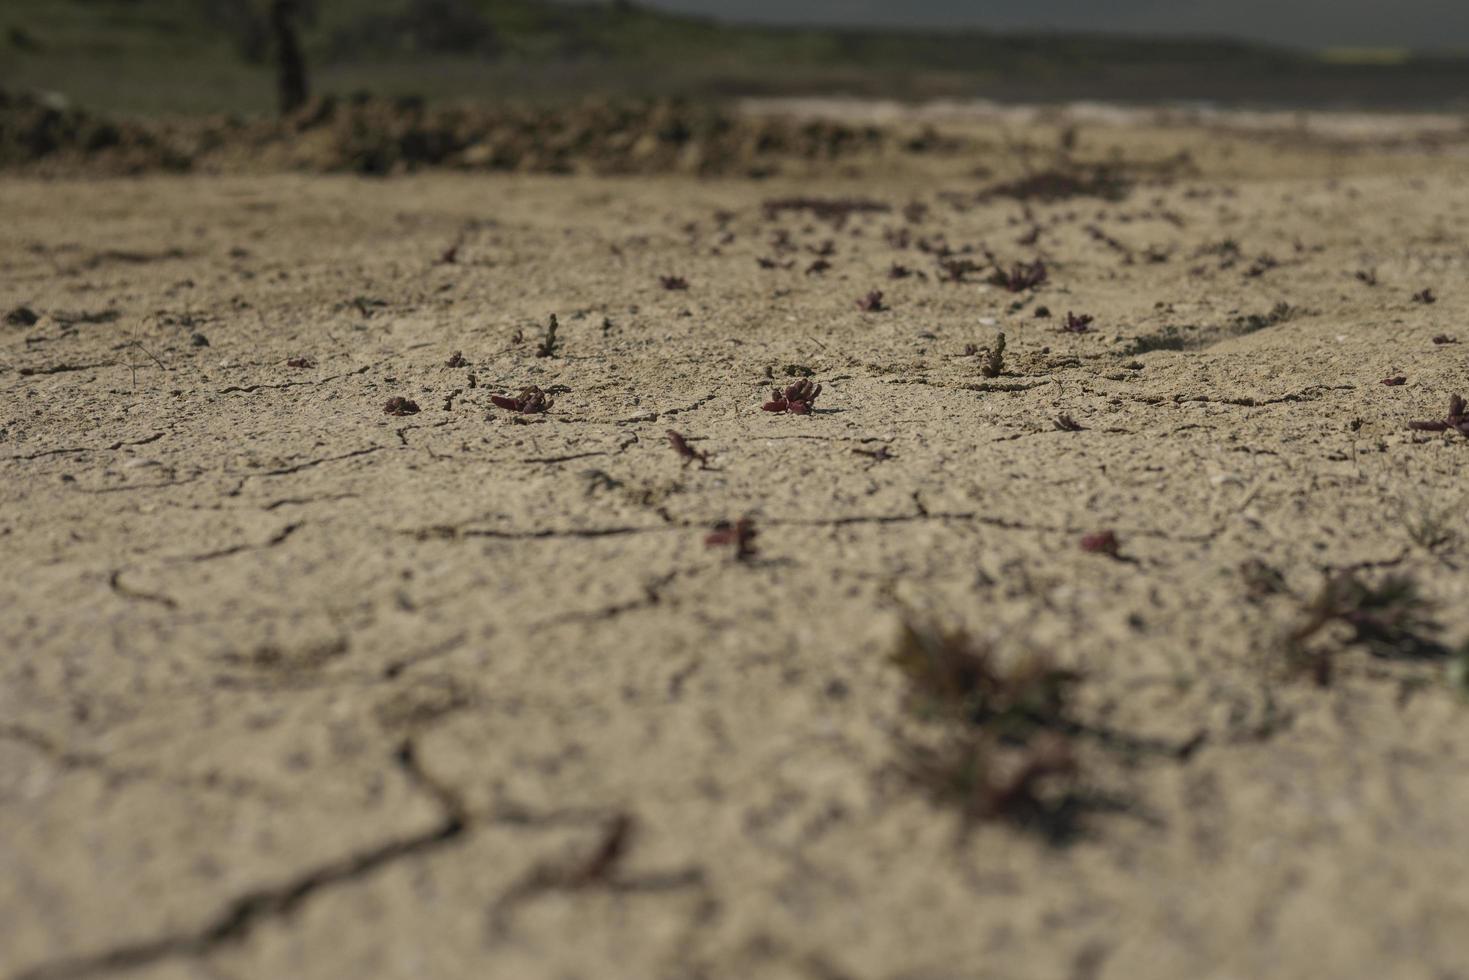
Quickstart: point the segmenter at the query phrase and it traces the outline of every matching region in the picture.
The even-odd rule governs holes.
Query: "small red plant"
[[[529,386],[521,391],[519,395],[515,397],[500,395],[491,395],[491,402],[499,408],[524,414],[544,413],[552,407],[554,402],[543,390],[536,386]]]
[[[802,379],[783,390],[772,388],[772,399],[762,405],[762,410],[769,412],[807,415],[811,413],[815,402],[823,387],[806,379]]]
[[[694,462],[699,463],[701,470],[708,467],[709,458],[707,453],[694,449],[683,435],[672,429],[666,431],[666,436],[675,452],[684,460],[684,465]]]
[[[446,366],[452,368],[456,368],[468,366],[469,362],[461,352],[455,351],[446,362]]]
[[[872,290],[857,302],[858,309],[864,312],[881,312],[885,311],[889,308],[884,304],[882,291],[876,290]]]
[[[1078,315],[1068,311],[1059,329],[1063,332],[1081,334],[1091,332],[1094,317],[1086,314]]]
[[[1386,386],[1401,386],[1406,384],[1407,380],[1406,376],[1396,376],[1382,379],[1380,383]]]
[[[1422,421],[1413,421],[1409,423],[1409,428],[1416,431],[1438,432],[1456,431],[1469,439],[1469,414],[1466,414],[1466,400],[1457,394],[1450,397],[1448,416],[1440,420]]]
[[[1037,288],[1048,280],[1048,270],[1043,260],[1037,259],[1031,263],[1016,263],[1008,271],[996,266],[989,279],[990,283],[1013,293],[1018,293]]]
[[[1084,535],[1081,539],[1080,544],[1082,551],[1092,554],[1100,554],[1116,558],[1120,553],[1120,541],[1115,533],[1109,529]]]
[[[754,541],[758,534],[750,518],[742,518],[734,522],[722,521],[705,538],[705,547],[733,547],[735,551],[735,558],[742,561],[751,559],[757,552]]]
[[[385,414],[401,417],[418,413],[421,409],[416,402],[401,396],[396,396],[389,399],[384,408]]]

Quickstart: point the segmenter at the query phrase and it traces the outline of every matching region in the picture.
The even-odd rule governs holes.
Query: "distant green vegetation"
[[[1445,102],[1468,89],[1469,61],[1426,60],[1403,54],[1390,59],[1332,58],[1240,42],[952,31],[896,31],[728,26],[706,19],[668,14],[625,3],[573,4],[526,0],[316,0],[304,37],[318,89],[422,94],[431,98],[571,98],[588,94],[672,94],[706,98],[732,94],[841,93],[886,97],[1111,98],[1126,100],[1201,98],[1255,102]],[[0,6],[0,85],[56,90],[98,109],[129,112],[268,111],[272,102],[265,0],[5,0]]]

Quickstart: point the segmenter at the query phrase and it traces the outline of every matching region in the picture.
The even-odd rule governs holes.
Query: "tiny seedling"
[[[386,403],[384,409],[385,414],[396,416],[404,416],[416,414],[421,410],[418,404],[410,399],[400,396],[396,396],[389,399]]]
[[[888,272],[888,278],[892,280],[900,280],[908,278],[913,275],[913,271],[904,265],[895,262],[891,266]]]
[[[661,275],[658,280],[663,289],[670,291],[686,291],[689,287],[689,283],[684,277],[672,275]]]
[[[973,641],[966,633],[906,625],[890,661],[908,681],[903,706],[918,720],[942,726],[938,738],[919,741],[900,736],[900,770],[939,801],[959,807],[966,828],[976,821],[1002,819],[1025,822],[1038,817],[1037,826],[1058,829],[1054,818],[1064,816],[1072,800],[1069,786],[1059,796],[1050,791],[1053,783],[1075,776],[1077,766],[1068,736],[1079,727],[1069,716],[1069,694],[1080,676],[1035,656],[1003,665],[990,645]]]
[[[705,546],[711,548],[733,548],[735,560],[748,561],[758,553],[754,542],[758,533],[751,518],[742,518],[733,522],[723,521],[716,524],[714,529],[705,538]]]
[[[1402,523],[1410,539],[1420,547],[1431,553],[1448,546],[1455,540],[1455,534],[1449,522],[1450,512],[1438,512],[1425,507],[1411,512],[1405,509],[1402,515]]]
[[[819,258],[809,265],[805,271],[805,275],[819,275],[824,273],[832,268],[832,264],[825,259]]]
[[[939,271],[938,280],[942,282],[957,283],[963,283],[967,281],[967,275],[980,271],[983,267],[972,260],[965,258],[942,257],[938,261]]]
[[[559,327],[557,315],[553,313],[550,317],[545,336],[538,346],[536,352],[537,357],[547,358],[554,357],[559,346],[557,335]]]
[[[1054,421],[1055,430],[1069,432],[1085,431],[1086,427],[1077,422],[1073,417],[1068,414],[1060,414]]]
[[[469,366],[469,361],[463,356],[462,352],[455,351],[446,362],[446,366],[450,368],[457,368]]]
[[[814,405],[822,390],[822,386],[803,378],[784,389],[772,389],[771,400],[762,405],[762,410],[767,412],[809,415],[813,411]]]
[[[1086,314],[1077,315],[1069,311],[1065,315],[1063,322],[1059,328],[1062,332],[1080,334],[1091,332],[1094,317]]]
[[[1456,394],[1451,396],[1447,416],[1441,420],[1418,421],[1409,421],[1409,428],[1416,431],[1435,432],[1456,431],[1469,439],[1469,414],[1466,414],[1466,402],[1464,398]]]
[[[927,789],[937,802],[958,806],[966,828],[973,823],[1002,819],[1019,823],[1035,820],[1044,829],[1047,817],[1062,816],[1069,802],[1066,791],[1057,798],[1049,788],[1051,784],[1074,778],[1078,767],[1068,739],[1052,733],[1037,737],[1028,745],[1013,747],[971,732],[951,737],[935,746],[904,743],[902,766],[912,780]]]
[[[1043,260],[1037,259],[1031,263],[1016,263],[1008,271],[996,265],[989,279],[990,283],[1013,293],[1019,293],[1038,288],[1048,280],[1048,269]]]
[[[857,301],[858,309],[864,312],[882,312],[888,309],[883,300],[883,291],[873,290]]]
[[[670,429],[665,434],[674,451],[682,458],[685,466],[691,463],[697,462],[701,469],[708,469],[709,455],[692,447],[684,436],[678,432]]]
[[[985,728],[990,733],[1013,739],[1024,739],[1039,729],[1066,730],[1069,694],[1080,677],[1076,672],[1058,667],[1042,656],[1032,656],[1003,665],[991,645],[973,640],[967,633],[905,624],[891,661],[909,682],[905,705],[910,712],[923,720],[948,720]]]
[[[1239,568],[1239,573],[1244,583],[1247,596],[1252,601],[1259,601],[1271,596],[1289,594],[1290,590],[1283,574],[1278,569],[1261,559],[1251,558],[1242,563]]]
[[[1351,629],[1349,643],[1363,643],[1375,656],[1389,658],[1430,656],[1442,650],[1434,638],[1440,628],[1432,616],[1432,605],[1422,594],[1416,580],[1404,575],[1389,575],[1373,586],[1364,582],[1350,570],[1328,578],[1315,598],[1305,607],[1303,622],[1288,634],[1285,641],[1287,663],[1296,670],[1310,674],[1319,686],[1330,684],[1339,643],[1315,642],[1327,628],[1337,624]]]
[[[1426,288],[1414,294],[1412,298],[1414,302],[1426,305],[1431,305],[1437,302],[1437,297],[1431,288]]]
[[[995,344],[990,348],[981,366],[981,374],[987,378],[998,378],[1004,371],[1004,352],[1006,348],[1006,337],[1003,332],[998,334]]]
[[[565,869],[563,885],[568,888],[586,888],[610,883],[614,880],[618,868],[628,852],[636,826],[632,815],[618,812],[608,823],[596,848],[585,858],[577,864]]]
[[[1382,379],[1380,383],[1388,387],[1403,386],[1408,382],[1406,376],[1394,376]]]
[[[1085,535],[1080,540],[1081,551],[1091,554],[1099,554],[1114,558],[1120,557],[1120,540],[1113,530],[1103,530]]]
[[[542,389],[534,385],[523,389],[518,396],[492,395],[490,401],[499,408],[523,414],[546,413],[555,403]]]
[[[21,327],[29,327],[35,325],[40,319],[39,315],[29,307],[21,306],[9,311],[4,318],[7,325]]]
[[[1356,271],[1354,278],[1359,282],[1369,287],[1376,287],[1379,283],[1376,269],[1366,269]]]

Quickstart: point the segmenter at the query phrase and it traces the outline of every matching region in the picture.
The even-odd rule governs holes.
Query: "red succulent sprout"
[[[665,433],[668,440],[673,449],[684,461],[685,466],[693,462],[699,463],[702,470],[708,468],[709,457],[707,453],[697,450],[690,445],[685,436],[678,432],[670,429]]]
[[[815,402],[822,390],[822,386],[803,379],[783,389],[772,389],[772,399],[762,405],[762,409],[767,412],[806,415],[811,414]]]
[[[543,390],[536,386],[529,386],[521,391],[519,395],[515,397],[500,395],[492,395],[490,400],[496,407],[523,414],[546,413],[555,403]]]
[[[742,518],[734,522],[722,521],[715,525],[714,530],[705,537],[705,547],[733,547],[735,559],[742,561],[748,560],[756,555],[757,551],[754,542],[758,534],[752,519]]]
[[[1037,259],[1031,263],[1017,263],[1007,271],[997,265],[989,278],[990,283],[1013,293],[1018,293],[1037,288],[1048,280],[1048,269],[1043,259]]]
[[[1081,539],[1080,544],[1082,551],[1092,554],[1100,554],[1116,558],[1120,551],[1120,542],[1114,531],[1104,530],[1084,535]]]
[[[389,399],[384,408],[385,414],[396,416],[404,416],[416,414],[421,410],[418,404],[410,399],[398,395]]]
[[[1455,431],[1469,439],[1469,414],[1466,414],[1466,400],[1455,393],[1450,399],[1448,415],[1443,419],[1426,421],[1410,421],[1409,428],[1416,431],[1435,432]]]
[[[879,290],[873,290],[857,301],[858,309],[864,312],[882,312],[888,309],[883,300],[884,293]]]
[[[1059,329],[1063,332],[1079,334],[1091,332],[1094,317],[1086,314],[1077,315],[1068,311]]]

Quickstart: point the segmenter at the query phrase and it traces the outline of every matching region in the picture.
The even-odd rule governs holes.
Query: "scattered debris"
[[[854,454],[866,456],[877,462],[883,462],[896,458],[888,446],[884,445],[875,450],[858,447],[852,450]]]
[[[1431,288],[1426,288],[1412,295],[1412,301],[1425,305],[1431,305],[1437,302],[1437,297]]]
[[[290,358],[286,361],[286,366],[297,369],[311,369],[317,367],[317,362],[313,357],[303,355]]]
[[[807,212],[819,220],[830,222],[836,228],[842,227],[853,214],[889,213],[892,209],[890,205],[878,201],[859,198],[821,198],[808,196],[768,200],[762,206],[765,218],[772,221],[785,213]]]
[[[1081,197],[1094,197],[1109,201],[1120,201],[1128,195],[1132,185],[1114,168],[1104,165],[1042,171],[1010,182],[997,184],[980,193],[980,200],[1004,197],[1024,202],[1051,203]]]
[[[659,282],[663,289],[670,291],[685,291],[689,288],[689,284],[687,280],[681,276],[667,275],[659,275]]]
[[[1432,342],[1436,345],[1450,345],[1459,343],[1458,339],[1453,336],[1444,334],[1440,334],[1432,337]]]
[[[196,332],[190,335],[190,345],[197,348],[210,347],[210,342],[205,334]]]

